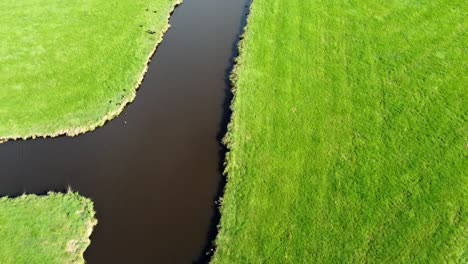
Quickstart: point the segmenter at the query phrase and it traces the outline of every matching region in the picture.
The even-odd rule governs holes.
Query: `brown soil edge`
[[[124,111],[125,107],[134,101],[136,97],[136,93],[138,89],[141,85],[144,79],[149,67],[152,58],[156,52],[158,47],[162,42],[164,38],[164,34],[169,30],[171,26],[169,22],[172,15],[177,7],[182,4],[183,0],[176,0],[175,4],[168,14],[166,26],[162,31],[160,38],[156,42],[153,50],[149,54],[146,60],[147,61],[144,67],[136,85],[132,91],[124,100],[118,108],[108,113],[99,121],[87,127],[78,127],[70,128],[48,134],[36,134],[25,136],[14,136],[0,137],[0,144],[12,140],[26,140],[40,138],[53,138],[61,136],[65,136],[74,137],[94,130],[103,126],[108,122],[120,115]]]
[[[76,253],[78,259],[74,262],[72,263],[86,263],[84,256],[85,251],[86,251],[91,244],[91,240],[90,238],[93,232],[95,227],[98,223],[98,221],[96,217],[96,212],[94,209],[94,205],[93,201],[89,198],[85,197],[83,197],[83,199],[88,200],[93,206],[92,210],[93,214],[93,216],[91,220],[86,223],[86,231],[84,235],[78,240],[80,241],[82,246],[78,249],[80,250]]]
[[[90,238],[94,230],[94,227],[97,225],[98,221],[95,217],[92,221],[90,221],[85,225],[87,225],[87,229],[84,235],[80,241],[81,243],[82,241],[83,245],[80,249],[81,250],[77,253],[78,261],[75,263],[86,263],[86,261],[84,257],[84,254],[85,252],[91,244],[91,240]]]

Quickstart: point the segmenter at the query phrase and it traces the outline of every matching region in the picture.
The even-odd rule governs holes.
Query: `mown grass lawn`
[[[71,192],[66,194],[50,194],[46,196],[26,195],[16,198],[0,198],[0,264],[21,264],[44,263],[52,264],[75,263],[84,263],[83,254],[90,243],[89,237],[96,223],[93,204],[90,200]]]
[[[467,193],[468,189],[467,78],[467,9],[465,1],[455,0],[362,0],[350,1],[254,0],[237,67],[234,73],[235,97],[231,127],[226,140],[230,149],[227,162],[228,182],[222,204],[221,227],[213,263],[466,263],[468,240]]]
[[[0,140],[41,136],[55,136],[61,134],[76,135],[93,129],[120,113],[123,107],[135,98],[135,90],[142,78],[149,58],[168,26],[169,14],[180,0],[93,0],[71,1],[49,0],[2,0],[0,4]]]

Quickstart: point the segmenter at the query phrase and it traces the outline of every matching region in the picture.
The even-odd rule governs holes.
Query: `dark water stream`
[[[87,263],[190,263],[198,259],[205,249],[216,212],[214,200],[218,192],[221,179],[220,168],[222,152],[219,140],[225,126],[226,102],[229,87],[226,77],[235,54],[235,47],[245,19],[247,0],[184,0],[183,4],[176,9],[170,21],[172,26],[159,47],[134,103],[128,106],[120,116],[96,131],[74,138],[41,139],[0,144],[0,195],[17,195],[24,192],[42,194],[50,190],[63,191],[69,186],[83,195],[94,199],[99,223],[92,236],[92,243],[85,255]]]

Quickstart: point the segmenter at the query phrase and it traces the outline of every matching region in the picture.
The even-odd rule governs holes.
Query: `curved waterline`
[[[99,222],[91,238],[92,242],[85,254],[86,263],[145,263],[148,259],[163,263],[185,263],[197,260],[206,245],[207,236],[216,207],[213,201],[217,195],[219,184],[222,179],[220,172],[221,153],[220,138],[225,102],[225,93],[231,89],[226,82],[226,70],[232,63],[233,47],[237,42],[245,9],[246,0],[186,0],[175,11],[170,21],[171,29],[167,32],[152,61],[135,101],[123,110],[122,114],[101,128],[75,138],[62,137],[29,141],[7,142],[0,146],[0,196],[23,193],[43,193],[50,190],[63,191],[69,186],[84,196],[93,199]]]

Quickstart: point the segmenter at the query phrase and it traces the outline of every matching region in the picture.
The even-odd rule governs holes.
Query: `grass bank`
[[[41,136],[54,136],[65,134],[72,136],[94,129],[119,114],[125,105],[132,101],[147,68],[148,61],[169,25],[168,20],[170,13],[181,0],[125,0],[121,1],[95,0],[71,1],[47,0],[27,0],[21,1],[7,0],[0,3],[0,141]]]
[[[466,159],[468,152],[466,92],[467,46],[465,2],[460,0],[414,1],[392,0],[382,1],[366,0],[348,1],[254,0],[237,65],[233,75],[235,90],[232,119],[226,141],[229,147],[226,170],[228,181],[221,208],[222,218],[213,263],[463,263],[467,261],[468,231],[467,205],[468,175]]]
[[[46,196],[26,195],[16,198],[0,198],[0,263],[8,264],[53,263],[84,263],[83,254],[90,243],[89,237],[96,223],[93,204],[90,200],[71,192],[66,194],[57,194],[51,193]]]

